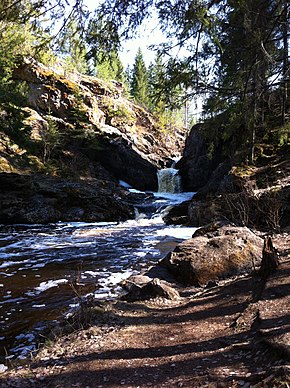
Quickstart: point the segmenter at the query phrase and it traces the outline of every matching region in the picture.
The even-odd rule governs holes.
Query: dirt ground
[[[119,301],[95,310],[102,318],[98,324],[62,337],[42,348],[29,365],[12,369],[1,375],[0,387],[104,387],[243,387],[290,387],[290,253],[289,236],[273,242],[279,246],[281,253],[279,268],[264,284],[255,273],[221,282],[215,287],[202,289],[186,288],[180,289],[181,297],[174,301],[162,299],[131,303]]]

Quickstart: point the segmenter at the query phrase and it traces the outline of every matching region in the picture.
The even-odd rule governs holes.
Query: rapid
[[[180,178],[176,169],[164,169],[159,172],[159,193],[148,193],[146,201],[136,205],[136,218],[125,222],[89,223],[82,222],[41,225],[0,225],[0,362],[7,364],[9,360],[24,359],[37,348],[40,334],[49,326],[62,317],[67,316],[77,309],[79,301],[73,287],[78,284],[78,289],[84,299],[89,296],[96,300],[107,300],[116,298],[123,293],[119,283],[133,274],[138,274],[153,265],[175,247],[178,242],[191,237],[196,228],[173,226],[167,227],[162,220],[162,216],[169,206],[191,199],[194,193],[180,193]],[[131,194],[146,195],[130,188]],[[172,182],[175,178],[179,182]]]

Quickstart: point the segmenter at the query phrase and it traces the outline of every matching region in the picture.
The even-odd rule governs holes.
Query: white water
[[[178,173],[178,170],[173,168],[165,168],[167,169],[162,169],[158,171],[158,192],[171,193],[180,193],[181,191],[181,178]]]
[[[121,291],[118,283],[133,274],[137,274],[145,270],[163,257],[179,242],[190,237],[197,228],[165,226],[161,215],[170,206],[190,199],[194,193],[155,193],[150,206],[155,210],[153,215],[144,213],[141,205],[138,210],[139,218],[120,223],[114,222],[87,223],[83,222],[60,223],[49,225],[13,225],[0,227],[0,350],[5,347],[8,352],[6,359],[18,357],[23,358],[29,352],[36,348],[37,336],[49,322],[58,318],[62,312],[78,307],[78,301],[70,285],[77,282],[81,296],[90,295],[96,299],[108,299],[117,297]]]

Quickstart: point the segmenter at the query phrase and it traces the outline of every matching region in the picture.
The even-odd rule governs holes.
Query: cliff
[[[72,181],[78,184],[78,192],[90,190],[96,193],[95,198],[116,198],[117,209],[126,195],[121,193],[119,180],[125,181],[134,188],[142,190],[157,190],[157,169],[162,167],[173,157],[180,153],[184,142],[184,134],[182,129],[174,128],[169,130],[160,126],[157,119],[144,108],[129,100],[123,85],[114,81],[109,82],[76,73],[64,75],[61,69],[52,69],[28,59],[14,71],[13,78],[25,89],[23,105],[1,109],[1,120],[9,119],[9,126],[3,126],[1,131],[0,154],[0,184],[7,188],[1,193],[0,222],[51,222],[57,220],[72,219],[74,213],[75,220],[95,220],[112,219],[111,209],[113,202],[109,201],[107,216],[105,204],[101,215],[96,214],[96,206],[89,217],[90,207],[83,209],[83,194],[71,196]],[[6,173],[15,173],[23,177],[18,177],[18,182],[26,177],[30,177],[26,183],[30,188],[21,192],[17,189],[10,190],[7,181],[17,180],[15,176],[5,177]],[[32,207],[37,210],[37,202],[41,208],[49,209],[43,217],[27,217],[25,212]],[[112,218],[117,220],[127,218],[132,212],[131,207]],[[72,203],[69,209],[63,210],[61,197],[66,198],[66,204]],[[57,187],[57,193],[48,193],[48,187]],[[69,182],[70,187],[64,191],[65,182]],[[95,202],[90,193],[88,203]],[[39,175],[41,179],[41,185],[37,184]],[[39,193],[39,186],[46,187]],[[40,195],[41,200],[36,202]]]

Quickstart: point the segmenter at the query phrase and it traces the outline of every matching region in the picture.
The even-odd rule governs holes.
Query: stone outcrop
[[[182,178],[183,186],[185,191],[196,191],[206,185],[217,167],[226,159],[222,155],[221,151],[218,146],[212,155],[210,155],[209,145],[206,142],[202,133],[203,124],[195,124],[192,128],[186,140],[182,158],[177,164],[177,167]],[[224,169],[218,173],[219,175],[227,173],[230,167],[224,165]],[[218,177],[212,179],[212,186],[214,182],[220,178]]]
[[[222,156],[222,151],[218,156],[219,147],[210,155],[209,146],[204,139],[203,130],[205,124],[198,124],[193,127],[187,139],[182,159],[178,163],[183,180],[185,190],[197,190],[196,194],[188,205],[175,207],[169,211],[165,219],[166,223],[173,224],[179,222],[199,227],[214,221],[227,220],[241,226],[246,226],[267,231],[289,230],[290,211],[290,177],[289,149],[277,150],[270,160],[266,157],[258,159],[255,166],[237,163],[240,157],[238,153],[231,159]]]
[[[233,167],[219,182],[219,184],[213,192],[207,189],[208,185],[201,189],[193,199],[188,209],[188,217],[191,224],[196,226],[200,226],[215,220],[229,220],[238,225],[246,225],[250,227],[265,230],[277,231],[289,227],[290,191],[290,161],[282,162],[264,167],[245,166]]]
[[[48,223],[62,221],[83,221],[94,222],[111,220],[112,221],[119,221],[134,217],[133,207],[125,204],[126,199],[126,194],[120,187],[109,181],[101,181],[95,180],[83,182],[78,182],[56,178],[37,175],[23,175],[0,173],[0,223]]]
[[[255,269],[260,264],[263,245],[263,239],[257,236],[246,227],[222,226],[220,228],[218,224],[211,228],[205,228],[204,233],[202,231],[197,231],[197,236],[193,235],[193,238],[185,241],[178,245],[173,252],[169,253],[162,262],[181,284],[187,285],[200,286],[205,285],[209,282],[244,273]]]
[[[48,158],[59,164],[63,152],[73,153],[76,149],[90,159],[92,163],[99,163],[117,179],[127,182],[132,186],[141,190],[157,190],[157,184],[156,169],[164,167],[169,158],[175,156],[180,153],[184,143],[184,134],[182,129],[174,128],[169,131],[164,131],[153,116],[142,107],[132,102],[126,97],[124,88],[121,84],[114,82],[105,82],[97,78],[78,74],[63,74],[27,59],[14,73],[14,79],[26,82],[28,86],[27,106],[24,110],[27,116],[26,123],[31,132],[30,147],[18,151],[18,155],[30,156],[33,152],[33,157],[39,159],[39,164],[43,162],[42,168],[46,168]],[[51,139],[52,129],[59,135],[57,139]],[[26,166],[26,170],[33,169],[32,162]],[[1,171],[7,171],[7,167],[3,167]],[[5,164],[3,159],[0,168]],[[10,168],[14,171],[15,164]]]

